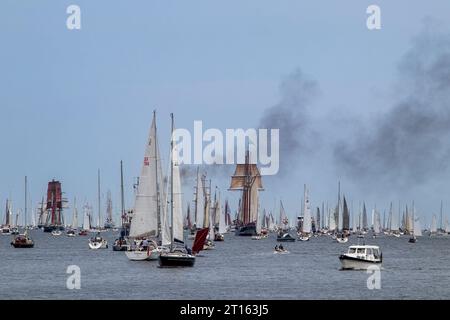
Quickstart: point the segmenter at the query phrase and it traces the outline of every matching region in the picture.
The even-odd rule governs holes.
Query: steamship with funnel
[[[247,150],[245,157],[245,164],[237,164],[234,174],[231,180],[231,185],[229,190],[234,191],[242,191],[241,202],[238,218],[236,224],[235,234],[239,236],[253,236],[257,234],[256,227],[256,222],[258,217],[259,201],[259,191],[263,190],[261,175],[257,166],[255,163],[250,163],[250,154]]]

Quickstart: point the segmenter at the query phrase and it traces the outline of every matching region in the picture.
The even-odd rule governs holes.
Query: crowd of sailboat
[[[72,224],[67,224],[63,213],[69,209],[68,200],[63,195],[61,182],[53,180],[48,183],[47,194],[32,212],[28,214],[29,202],[26,176],[22,233],[18,233],[21,210],[13,211],[12,201],[7,199],[1,234],[14,236],[12,245],[17,248],[31,248],[35,245],[27,230],[40,229],[56,237],[64,235],[70,237],[93,235],[88,239],[87,247],[92,250],[111,248],[122,253],[131,261],[159,261],[160,266],[193,266],[199,251],[215,249],[217,242],[224,242],[227,234],[259,240],[268,239],[270,234],[275,234],[277,242],[305,242],[320,236],[329,236],[334,242],[347,243],[351,235],[356,238],[409,235],[409,242],[414,242],[425,233],[431,236],[449,234],[448,220],[443,217],[442,202],[439,227],[436,214],[432,216],[431,226],[423,231],[414,203],[402,206],[398,204],[396,213],[392,201],[382,213],[375,204],[368,214],[366,202],[359,202],[357,210],[353,210],[353,202],[349,205],[348,198],[341,194],[341,186],[338,182],[337,201],[331,205],[323,202],[313,208],[309,188],[304,184],[300,211],[295,216],[287,214],[282,200],[278,201],[277,209],[261,208],[259,193],[264,190],[262,178],[257,165],[251,161],[250,152],[246,152],[244,163],[237,164],[228,191],[238,191],[240,195],[237,208],[233,214],[228,199],[224,199],[222,190],[215,186],[202,167],[197,167],[195,179],[183,183],[193,183],[193,201],[183,202],[182,183],[177,147],[172,133],[170,139],[161,141],[170,145],[169,162],[165,171],[159,147],[160,142],[157,130],[156,113],[154,113],[146,143],[139,176],[134,185],[134,201],[132,209],[126,210],[124,200],[123,163],[120,163],[120,223],[116,226],[113,217],[113,207],[111,191],[107,191],[105,216],[102,211],[100,169],[97,176],[97,209],[85,201],[79,214],[76,197],[72,200]],[[102,233],[108,231],[119,233],[111,246]],[[282,245],[274,251],[283,253],[287,252]],[[367,247],[365,252],[378,252],[372,247]],[[171,127],[174,132],[174,118],[171,114]],[[353,250],[344,260],[352,259]],[[187,245],[189,240],[193,241],[192,248]],[[32,222],[26,221],[29,214]],[[354,247],[356,251],[363,249]]]

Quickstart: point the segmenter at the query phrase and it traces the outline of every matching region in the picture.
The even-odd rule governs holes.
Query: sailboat
[[[90,208],[88,204],[85,204],[83,207],[83,221],[82,228],[79,232],[78,235],[82,236],[86,236],[90,230],[91,229],[90,220]]]
[[[165,189],[160,187],[163,180],[161,161],[157,138],[156,117],[155,111],[145,149],[141,172],[136,188],[134,208],[131,220],[129,237],[130,245],[125,253],[128,259],[135,261],[153,260],[157,260],[161,251],[157,242],[158,238],[165,229],[164,210],[163,212],[161,191]],[[164,236],[162,240],[164,246]]]
[[[48,184],[47,199],[47,203],[46,207],[47,211],[46,220],[44,227],[44,232],[51,232],[55,230],[64,230],[63,221],[63,204],[61,184],[59,181],[51,180]]]
[[[174,144],[174,123],[173,114],[171,114],[171,144],[170,167],[170,218],[171,222],[170,235],[170,250],[167,252],[162,252],[159,256],[159,263],[160,267],[192,267],[195,262],[195,256],[184,247],[178,246],[175,241],[176,237],[182,238],[183,234],[183,219],[181,205],[181,186],[179,166],[177,155],[177,151]],[[176,196],[178,198],[176,202],[174,201]]]
[[[215,214],[217,218],[218,216],[218,228],[217,233],[215,233],[214,241],[224,241],[224,234],[226,233],[226,229],[225,214],[222,210],[221,207],[221,200],[220,193],[219,191],[219,195],[215,205]]]
[[[413,212],[411,216],[412,231],[411,236],[408,241],[410,243],[415,243],[417,242],[417,238],[418,236],[422,236],[422,232],[420,223],[419,218],[415,218],[414,205],[413,208]]]
[[[372,213],[373,215],[373,238],[376,238],[381,232],[380,214],[377,209],[373,209]]]
[[[107,216],[104,224],[104,228],[107,229],[113,229],[114,227],[114,223],[112,214],[113,208],[111,196],[111,192],[112,191],[108,190],[107,195],[107,201],[106,210]]]
[[[295,238],[289,234],[289,220],[285,212],[285,210],[282,202],[280,199],[280,214],[279,219],[280,219],[278,228],[277,241],[282,242],[294,242]]]
[[[268,237],[267,233],[263,233],[262,230],[262,223],[265,219],[265,211],[263,211],[262,216],[257,217],[256,226],[256,235],[252,236],[251,240],[259,240],[263,239],[268,238]]]
[[[19,234],[15,236],[11,244],[14,248],[33,248],[34,246],[34,242],[28,234],[28,230],[24,230],[26,231],[22,234]],[[26,217],[27,207],[27,177],[25,177],[25,215]],[[17,221],[16,224],[17,226]],[[26,221],[25,224],[26,226]]]
[[[256,234],[256,222],[258,214],[259,191],[263,189],[261,175],[257,166],[255,163],[250,163],[250,154],[247,150],[245,157],[245,163],[236,165],[236,168],[231,180],[231,185],[229,190],[238,191],[242,191],[240,211],[240,215],[237,228],[236,229],[235,234],[241,236],[251,236]]]
[[[436,234],[437,232],[437,226],[436,215],[433,214],[432,219],[432,221],[430,229],[430,233],[429,235],[431,236]]]
[[[76,199],[74,199],[74,205],[73,212],[72,223],[71,227],[66,233],[67,236],[70,237],[75,237],[76,235],[76,231],[78,228],[78,214],[76,204]]]
[[[299,240],[303,241],[307,241],[310,239],[311,235],[311,211],[309,197],[309,192],[305,184],[304,186],[304,204],[303,221],[301,233],[299,235]]]
[[[6,202],[5,217],[5,223],[2,227],[2,235],[10,235],[11,233],[11,220],[12,214],[10,202],[7,198]]]
[[[128,243],[127,238],[129,234],[129,224],[128,217],[125,210],[124,195],[123,171],[123,163],[121,160],[120,164],[121,182],[121,227],[120,234],[119,238],[115,240],[113,247],[113,251],[126,251],[128,248]]]

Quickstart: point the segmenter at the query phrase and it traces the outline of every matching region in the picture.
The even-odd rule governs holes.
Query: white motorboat
[[[348,252],[339,256],[339,261],[340,259],[342,265],[342,269],[347,270],[367,270],[370,266],[377,265],[381,266],[382,260],[382,254],[380,249],[378,246],[368,245],[353,245],[349,247]]]
[[[104,239],[98,235],[95,237],[90,239],[89,242],[89,248],[94,250],[99,249],[104,249],[108,248],[108,245],[107,240]]]

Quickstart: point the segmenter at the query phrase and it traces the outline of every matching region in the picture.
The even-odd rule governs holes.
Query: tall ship
[[[236,224],[236,229],[235,234],[241,236],[251,236],[256,235],[256,223],[258,215],[259,191],[263,190],[261,175],[256,164],[250,162],[249,152],[247,151],[244,164],[237,164],[236,169],[233,176],[232,175],[231,184],[229,190],[242,192],[240,210],[237,223]]]
[[[105,229],[111,229],[115,227],[112,214],[113,209],[111,195],[111,191],[108,190],[107,195],[107,201],[106,212],[107,214],[104,226]]]
[[[59,181],[52,180],[48,184],[47,199],[47,203],[46,207],[47,211],[45,224],[43,227],[45,232],[51,232],[55,230],[64,230],[63,217],[63,202],[61,184]]]

